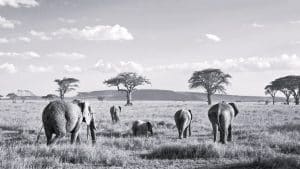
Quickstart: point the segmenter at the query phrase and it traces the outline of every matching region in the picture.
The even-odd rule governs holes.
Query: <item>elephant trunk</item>
[[[90,128],[91,137],[92,139],[92,143],[95,144],[96,142],[95,130],[96,130],[94,119],[93,117],[89,126]]]

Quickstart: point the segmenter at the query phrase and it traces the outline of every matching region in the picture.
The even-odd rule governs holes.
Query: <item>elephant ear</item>
[[[118,106],[118,107],[121,113],[122,108],[120,107],[122,106]]]
[[[235,114],[233,115],[238,116],[236,115],[240,112],[239,111],[236,106],[235,103],[229,103],[229,105],[231,105],[234,110],[234,111]]]
[[[192,112],[189,108],[188,112],[189,110],[191,117],[191,121],[193,118]]]
[[[148,121],[147,124],[148,131],[152,132],[150,133],[153,134],[153,132],[152,127],[153,129],[151,122]]]

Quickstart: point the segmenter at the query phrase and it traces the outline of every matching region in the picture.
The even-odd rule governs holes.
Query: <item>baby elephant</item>
[[[112,120],[113,123],[117,123],[119,120],[119,115],[121,111],[121,107],[120,106],[116,107],[118,106],[113,106],[110,108],[110,112]]]
[[[148,138],[148,133],[149,131],[151,135],[153,135],[152,124],[148,121],[136,120],[138,121],[134,121],[132,127],[132,131],[134,136],[147,136]]]
[[[92,143],[94,144],[96,142],[95,131],[96,130],[94,117],[90,105],[86,102],[77,101],[69,103],[62,101],[52,101],[47,105],[43,111],[42,118],[44,128],[47,141],[47,145],[55,144],[60,138],[64,137],[67,133],[71,133],[71,143],[73,144],[75,141],[80,142],[79,132],[83,122],[87,124],[90,129],[92,138]],[[52,134],[55,134],[55,136],[52,140]]]
[[[187,129],[189,129],[189,136],[191,136],[191,128],[192,114],[191,110],[185,111],[187,110],[179,110],[175,113],[174,117],[178,131],[179,135],[179,139],[182,139],[182,137],[186,138],[187,136]]]
[[[239,111],[234,103],[230,103],[223,102],[216,104],[211,107],[208,112],[208,116],[210,121],[212,125],[214,138],[214,142],[216,142],[217,133],[218,129],[220,133],[220,142],[224,144],[226,144],[227,141],[231,141],[232,139],[232,124],[233,120],[237,115],[239,112]]]

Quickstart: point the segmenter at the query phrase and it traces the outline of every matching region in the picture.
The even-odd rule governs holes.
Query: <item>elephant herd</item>
[[[42,116],[42,120],[45,133],[47,140],[47,145],[51,145],[57,143],[58,140],[63,137],[68,133],[71,133],[71,144],[75,143],[80,143],[80,139],[79,132],[81,127],[83,123],[86,123],[90,132],[93,144],[96,143],[96,137],[95,132],[96,128],[95,124],[95,120],[92,109],[88,102],[77,100],[73,100],[75,101],[69,103],[64,101],[52,101],[44,108]],[[213,130],[214,142],[216,142],[217,136],[217,130],[220,134],[220,142],[224,144],[232,140],[232,124],[233,120],[239,112],[239,111],[234,103],[221,102],[214,105],[208,110],[208,117],[211,123]],[[191,124],[193,119],[192,110],[185,110],[181,109],[176,112],[174,116],[175,123],[178,130],[178,134],[180,139],[187,137],[187,132],[189,132],[189,136],[191,136]],[[153,135],[152,124],[148,121],[137,120],[132,123],[132,130],[133,136],[139,136],[144,135],[148,137],[149,135]],[[113,123],[117,123],[120,122],[119,115],[123,109],[119,106],[112,106],[110,109],[111,118]],[[56,134],[54,138],[52,138],[52,134]]]

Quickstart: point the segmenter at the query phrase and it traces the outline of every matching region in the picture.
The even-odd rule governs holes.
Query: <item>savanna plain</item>
[[[233,141],[225,145],[218,143],[213,143],[212,129],[207,116],[208,106],[205,102],[145,101],[136,101],[133,106],[123,107],[120,117],[120,122],[112,125],[109,109],[111,105],[123,105],[125,102],[109,101],[90,101],[96,120],[97,134],[97,143],[93,146],[86,136],[86,126],[83,126],[80,134],[82,143],[78,145],[69,145],[70,135],[62,139],[59,144],[50,147],[46,146],[46,140],[43,129],[38,143],[36,143],[37,136],[42,125],[41,119],[43,108],[47,105],[48,101],[28,101],[24,103],[18,102],[14,104],[9,101],[0,101],[0,168],[11,169],[18,169],[29,168],[33,169],[48,168],[70,168],[74,169],[89,168],[214,168],[240,169],[244,168],[285,169],[300,168],[300,107],[295,105],[285,105],[281,104],[269,105],[253,102],[241,102],[237,103],[240,112],[234,120],[233,127]],[[174,113],[180,109],[191,109],[193,114],[192,129],[192,136],[185,139],[178,139],[178,134],[174,120]],[[154,134],[150,137],[133,137],[130,129],[133,121],[139,119],[152,121]]]

